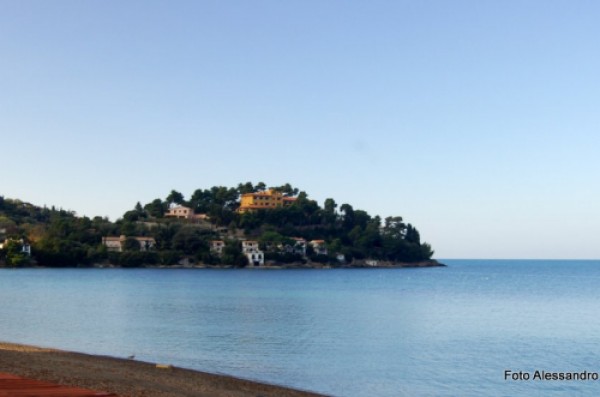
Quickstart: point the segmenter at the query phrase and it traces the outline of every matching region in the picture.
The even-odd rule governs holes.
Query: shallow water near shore
[[[500,396],[597,395],[600,391],[600,381],[505,380],[505,370],[533,374],[537,371],[562,372],[600,372],[600,261],[508,261],[446,260],[447,268],[310,270],[263,271],[257,270],[113,269],[0,269],[0,340],[120,357],[135,355],[134,359],[226,374],[340,396]]]

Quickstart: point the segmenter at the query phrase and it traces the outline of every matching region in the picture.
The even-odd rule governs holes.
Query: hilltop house
[[[194,212],[191,208],[179,205],[177,206],[173,206],[169,208],[167,213],[163,216],[168,217],[170,217],[182,219],[192,219],[194,214]]]
[[[107,247],[107,250],[113,252],[124,252],[124,244],[127,239],[126,235],[122,235],[118,237],[107,236],[102,238],[102,244]],[[132,238],[138,241],[140,247],[140,251],[149,251],[155,248],[156,242],[154,238],[148,237],[139,237],[137,236]]]
[[[272,209],[291,205],[297,198],[284,196],[282,193],[270,188],[269,190],[262,192],[257,192],[241,194],[240,205],[237,211],[241,213],[263,209]]]
[[[167,212],[164,216],[168,218],[184,219],[188,220],[201,221],[206,221],[209,217],[205,214],[195,214],[194,209],[184,206],[180,205],[176,205],[170,207]]]
[[[264,253],[260,250],[258,241],[248,240],[244,240],[246,241],[242,241],[242,250],[243,254],[247,257],[249,265],[252,266],[260,266],[264,265]]]

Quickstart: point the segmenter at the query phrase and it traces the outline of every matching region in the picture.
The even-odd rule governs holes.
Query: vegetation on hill
[[[287,196],[297,198],[290,206],[237,213],[241,194],[264,191],[268,187],[263,183],[253,184],[248,182],[234,187],[215,186],[209,189],[197,189],[187,201],[182,193],[172,190],[164,200],[157,198],[144,205],[138,203],[114,223],[103,217],[78,217],[72,212],[54,208],[38,207],[22,201],[0,197],[0,241],[7,239],[8,243],[0,252],[0,262],[9,266],[22,266],[32,264],[53,267],[86,266],[99,263],[109,263],[122,266],[161,265],[173,265],[183,261],[213,265],[225,264],[244,266],[247,260],[241,251],[240,239],[258,240],[262,247],[284,246],[293,238],[325,241],[327,255],[315,253],[309,244],[305,257],[293,253],[267,250],[266,258],[278,262],[311,261],[339,265],[342,254],[346,264],[355,260],[370,259],[394,262],[417,262],[430,259],[433,253],[429,244],[421,242],[418,230],[398,216],[392,216],[381,219],[346,203],[339,205],[331,198],[326,199],[322,207],[305,193],[288,184],[272,188]],[[157,245],[150,251],[141,251],[137,240],[130,238],[123,244],[123,252],[109,252],[102,242],[104,236],[153,237]],[[196,214],[206,214],[206,219],[177,219],[165,216],[172,205],[182,205],[193,209]],[[214,240],[224,240],[226,245],[221,256],[211,252],[210,242]],[[19,251],[20,241],[31,244],[32,257],[28,257]]]

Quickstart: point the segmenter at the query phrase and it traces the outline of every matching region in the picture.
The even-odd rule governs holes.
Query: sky
[[[127,210],[179,190],[188,199],[196,189],[264,181],[269,187],[290,183],[322,204],[327,197],[379,216],[401,216],[419,229],[422,239],[433,246],[436,258],[481,258],[600,259],[600,127],[600,3],[596,1],[332,1],[313,0],[291,1],[86,1],[0,0],[0,196],[75,211],[80,215],[119,218]]]

